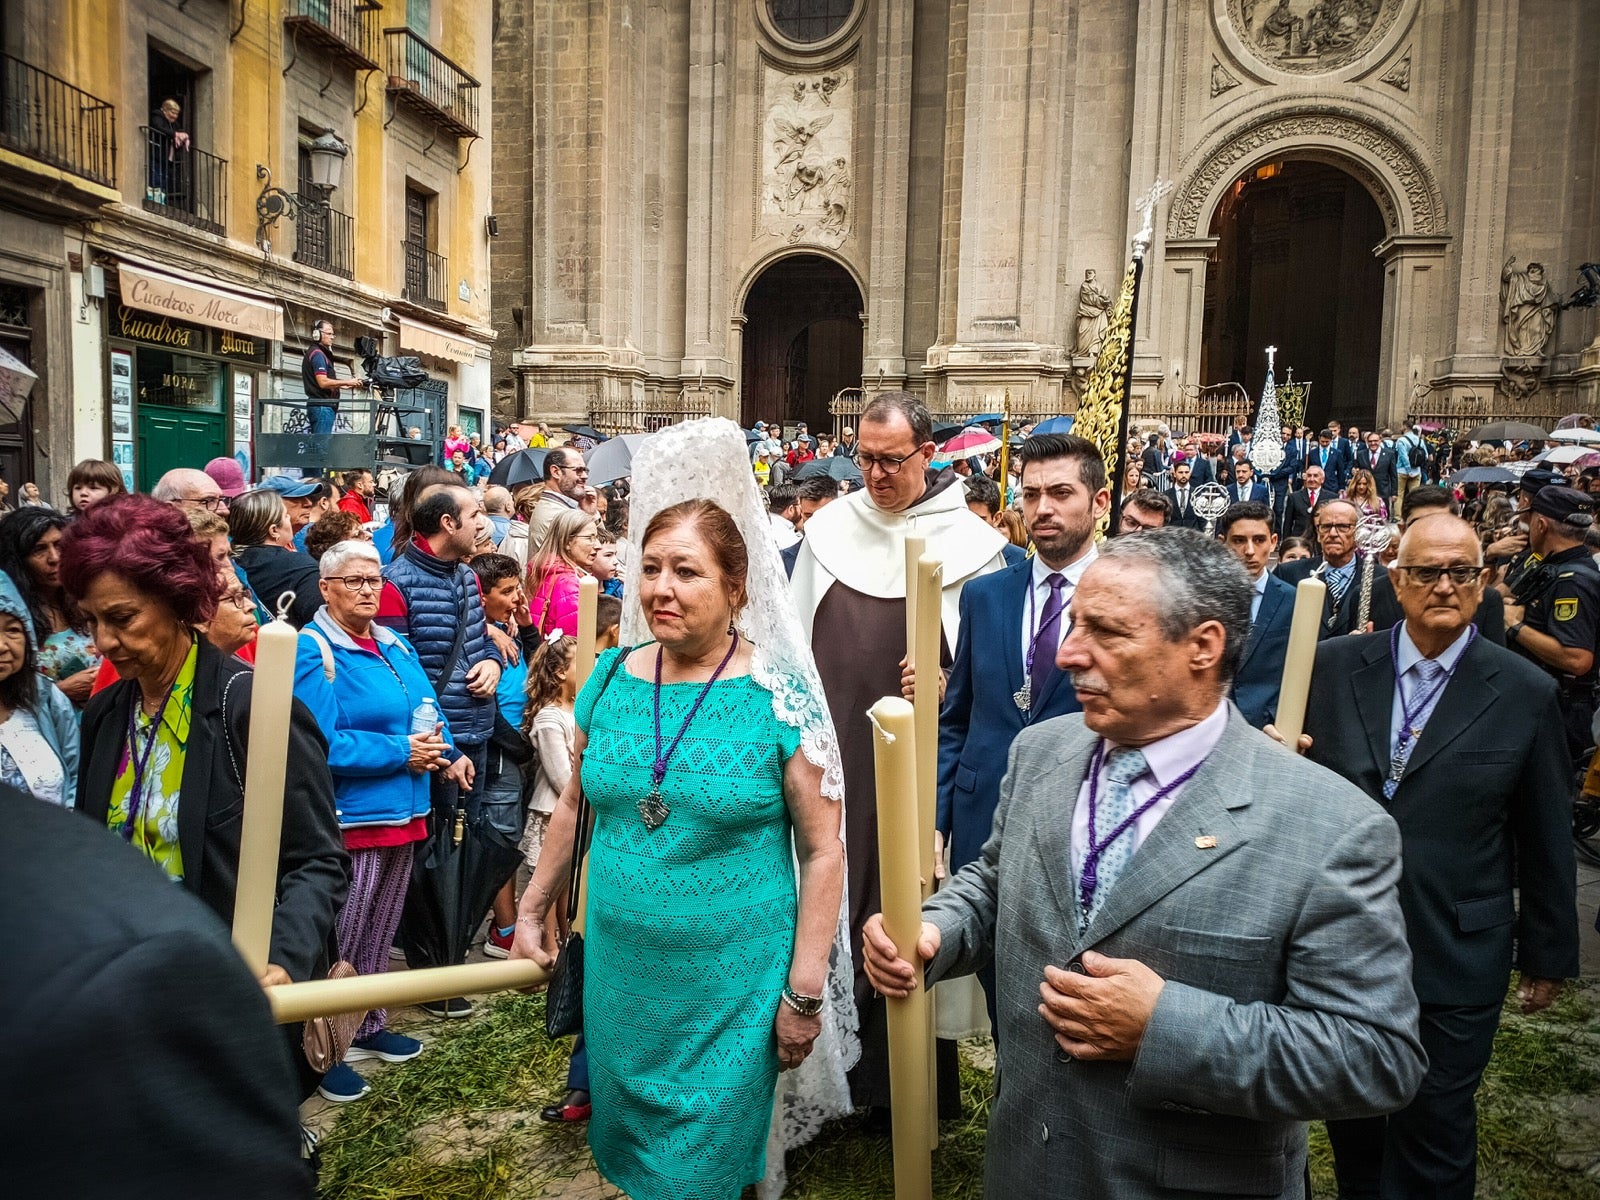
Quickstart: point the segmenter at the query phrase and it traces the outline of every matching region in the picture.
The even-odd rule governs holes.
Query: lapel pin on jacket
[[[1213,835],[1200,835],[1195,838],[1194,843],[1197,849],[1207,850],[1217,848],[1217,838]]]

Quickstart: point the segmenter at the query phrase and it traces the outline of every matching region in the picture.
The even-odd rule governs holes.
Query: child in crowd
[[[598,531],[599,543],[590,570],[600,582],[603,595],[619,598],[623,596],[623,585],[620,575],[617,537],[603,525]]]

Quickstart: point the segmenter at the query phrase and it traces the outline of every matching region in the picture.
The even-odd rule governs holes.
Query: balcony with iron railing
[[[380,53],[378,16],[382,6],[372,0],[287,0],[284,24],[296,46],[302,42],[314,45],[333,58],[357,70],[376,70],[380,68]]]
[[[115,106],[13,56],[0,54],[0,147],[108,187],[115,187],[116,151]]]
[[[479,83],[458,66],[406,27],[384,29],[388,91],[397,105],[459,137],[476,137],[478,132]]]
[[[295,217],[295,248],[293,257],[296,262],[349,279],[354,276],[354,222],[352,217],[331,208],[322,197],[303,192],[298,196],[299,204]]]
[[[143,206],[146,210],[218,235],[224,235],[227,198],[227,160],[196,148],[191,137],[141,125],[145,156],[146,170]]]
[[[402,244],[404,265],[404,299],[412,303],[442,312],[446,310],[446,290],[447,262],[445,257],[429,251],[423,244],[405,240]]]

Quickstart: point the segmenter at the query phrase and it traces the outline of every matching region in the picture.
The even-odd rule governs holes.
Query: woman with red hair
[[[196,541],[183,510],[142,495],[119,495],[95,504],[67,528],[61,544],[60,578],[86,619],[96,645],[122,678],[92,699],[85,711],[77,807],[139,850],[231,924],[237,876],[253,676],[252,668],[216,648],[198,632],[215,614],[222,589],[208,547]],[[264,985],[308,980],[326,971],[334,920],[348,888],[348,861],[338,831],[325,741],[306,706],[295,700],[291,714],[277,903]],[[308,1095],[316,1081],[308,1076],[301,1081]]]

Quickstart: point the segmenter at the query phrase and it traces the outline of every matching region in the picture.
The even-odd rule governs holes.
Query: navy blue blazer
[[[1269,491],[1267,485],[1258,478],[1253,478],[1248,494],[1244,495],[1240,493],[1239,485],[1235,482],[1227,485],[1230,504],[1246,501],[1255,501],[1265,504],[1269,503]]]
[[[1232,684],[1232,698],[1250,724],[1258,729],[1275,720],[1283,669],[1296,594],[1295,586],[1268,572],[1266,588]]]
[[[1070,680],[1052,664],[1047,682],[1026,716],[1017,708],[1012,695],[1022,687],[1024,672],[1021,641],[1033,566],[1029,559],[966,583],[960,599],[960,628],[940,722],[938,769],[937,827],[950,845],[952,871],[976,859],[990,832],[1012,741],[1025,725],[1080,710]]]

